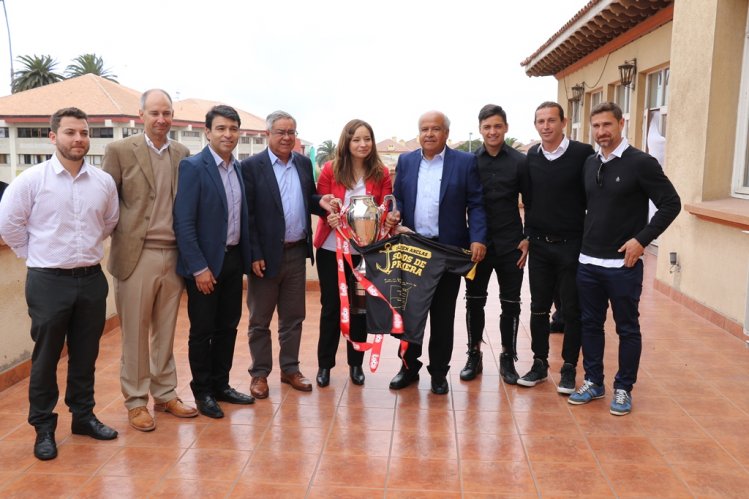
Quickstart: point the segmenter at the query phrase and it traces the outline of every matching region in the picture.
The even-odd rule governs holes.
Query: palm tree
[[[88,53],[76,57],[73,61],[66,69],[66,77],[71,78],[91,73],[114,82],[117,83],[117,75],[112,74],[110,70],[104,67],[104,63],[103,58],[93,53]]]
[[[34,56],[25,55],[16,58],[22,65],[22,69],[15,72],[12,84],[12,93],[16,93],[54,83],[64,80],[63,76],[55,72],[58,63],[50,55]]]
[[[326,162],[334,159],[336,151],[336,144],[333,143],[332,140],[327,140],[318,146],[316,153],[316,161],[318,166],[322,165]]]
[[[524,144],[517,139],[513,137],[506,137],[505,140],[505,144],[506,144],[510,147],[515,148],[513,149],[518,149],[524,145]]]

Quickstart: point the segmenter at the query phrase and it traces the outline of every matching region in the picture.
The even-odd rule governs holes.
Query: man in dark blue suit
[[[229,382],[237,330],[242,308],[243,274],[248,272],[251,259],[248,229],[248,210],[241,179],[240,166],[232,154],[239,137],[240,118],[236,110],[228,106],[220,105],[212,108],[206,115],[206,133],[209,143],[199,154],[182,160],[179,167],[178,187],[174,205],[174,227],[179,255],[177,272],[185,278],[188,300],[188,314],[190,321],[188,355],[193,379],[190,383],[198,410],[207,417],[220,418],[224,415],[216,400],[239,404],[252,404],[254,399],[231,388]]]
[[[321,204],[322,197],[316,194],[311,161],[306,157],[293,152],[297,134],[295,118],[283,111],[277,111],[267,116],[266,125],[269,145],[267,149],[243,161],[242,168],[246,193],[249,204],[249,222],[252,259],[252,271],[249,275],[248,302],[250,321],[248,334],[252,365],[249,370],[251,377],[251,394],[258,399],[269,397],[267,378],[273,368],[270,324],[274,311],[278,308],[279,362],[281,382],[301,391],[312,391],[312,384],[301,372],[299,366],[299,352],[303,321],[305,317],[306,259],[313,258],[312,243],[311,212],[321,216],[327,214],[321,205],[329,206],[329,194]]]
[[[422,149],[400,156],[397,165],[394,192],[402,220],[402,224],[420,234],[442,243],[470,249],[474,263],[481,261],[486,252],[487,222],[483,205],[482,188],[475,155],[453,150],[446,146],[450,123],[448,118],[441,112],[429,111],[419,118],[419,139]],[[449,390],[447,376],[453,345],[455,308],[460,286],[460,275],[445,273],[440,280],[430,306],[430,329],[429,352],[430,364],[427,368],[431,375],[431,390],[437,394],[446,394]],[[401,389],[418,380],[418,372],[422,364],[418,359],[422,351],[422,345],[410,343],[403,357],[404,365],[390,383],[390,389]]]

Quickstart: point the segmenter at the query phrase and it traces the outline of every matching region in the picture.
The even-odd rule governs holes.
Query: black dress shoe
[[[221,391],[214,393],[214,398],[219,401],[223,401],[235,404],[248,405],[254,403],[255,400],[254,397],[239,392],[233,388],[227,387]]]
[[[73,419],[71,427],[72,434],[85,435],[98,440],[110,440],[114,439],[118,436],[118,432],[112,428],[104,424],[93,415],[84,419]]]
[[[319,387],[325,387],[329,385],[330,379],[330,368],[319,368],[316,377],[316,382]]]
[[[466,364],[460,374],[460,379],[464,381],[469,381],[475,379],[477,375],[483,371],[482,352],[477,349],[472,349],[467,352],[468,356]]]
[[[206,395],[201,397],[196,397],[196,405],[199,412],[205,416],[210,417],[216,419],[223,418],[224,414],[213,395]]]
[[[365,380],[365,376],[363,371],[362,366],[350,366],[350,377],[353,383],[360,386],[364,384]]]
[[[53,432],[43,432],[37,434],[34,449],[34,454],[37,459],[42,460],[50,460],[57,457],[57,449]]]
[[[441,395],[446,395],[449,391],[449,386],[446,377],[442,376],[433,376],[431,382],[431,390],[434,394]]]
[[[404,388],[415,382],[419,380],[419,373],[405,368],[401,368],[401,369],[391,381],[389,385],[390,389],[397,390]]]

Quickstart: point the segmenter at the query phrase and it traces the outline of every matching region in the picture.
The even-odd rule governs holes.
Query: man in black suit
[[[179,255],[176,272],[184,277],[188,296],[188,314],[190,321],[188,353],[192,377],[191,386],[199,412],[207,417],[220,418],[224,415],[216,400],[237,404],[251,404],[255,399],[237,391],[229,385],[229,373],[231,369],[237,329],[242,309],[243,274],[247,273],[251,257],[247,224],[247,200],[244,196],[238,165],[232,153],[239,139],[240,118],[235,109],[220,104],[212,108],[206,115],[206,134],[209,144],[199,153],[179,162],[178,187],[174,205],[174,228]]]
[[[326,214],[323,205],[329,208],[329,194],[321,204],[322,197],[316,194],[311,160],[293,151],[297,134],[295,118],[283,111],[275,111],[267,117],[266,124],[269,148],[245,160],[241,164],[249,207],[250,240],[252,255],[252,271],[249,275],[247,304],[250,311],[249,342],[252,364],[249,370],[251,377],[251,394],[258,399],[267,398],[269,393],[267,379],[272,369],[272,344],[269,326],[274,312],[278,308],[279,361],[282,381],[301,391],[312,391],[312,384],[299,370],[299,351],[303,321],[305,317],[306,259],[313,258],[312,243],[311,212],[321,216]]]

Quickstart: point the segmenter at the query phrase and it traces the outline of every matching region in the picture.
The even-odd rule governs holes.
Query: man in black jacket
[[[584,168],[584,182],[587,199],[587,210],[577,278],[582,316],[582,345],[584,360],[585,382],[567,401],[571,404],[583,404],[604,396],[604,325],[610,301],[619,340],[619,368],[613,384],[614,394],[610,409],[612,415],[626,415],[632,411],[631,391],[636,380],[642,346],[639,319],[639,301],[642,289],[644,248],[671,224],[681,209],[680,198],[655,158],[629,145],[622,133],[624,122],[621,109],[612,102],[598,104],[591,112],[591,128],[601,151],[586,161]],[[648,222],[648,200],[652,200],[658,210]]]
[[[581,177],[583,162],[595,152],[590,145],[568,139],[564,134],[566,122],[562,107],[556,102],[544,102],[536,109],[534,124],[541,138],[541,144],[529,150],[527,156],[527,194],[524,198],[525,210],[525,232],[530,241],[529,268],[529,279],[531,295],[531,317],[530,324],[534,361],[531,370],[518,380],[518,385],[531,387],[548,378],[549,328],[549,315],[556,287],[562,303],[565,328],[562,352],[563,364],[557,391],[566,395],[574,392],[576,368],[580,350],[580,318],[576,284],[577,262],[581,243],[585,210],[585,197]]]
[[[523,234],[523,227],[519,210],[519,197],[522,181],[522,167],[526,156],[504,143],[508,127],[506,113],[500,105],[488,104],[479,111],[479,130],[484,140],[483,145],[476,152],[479,173],[483,190],[484,207],[487,213],[488,243],[486,257],[478,264],[475,279],[466,279],[466,323],[468,335],[468,357],[465,367],[460,373],[460,378],[465,381],[474,379],[483,369],[481,346],[485,320],[484,310],[487,300],[487,289],[492,273],[496,273],[500,291],[501,314],[499,320],[502,349],[500,357],[500,373],[506,383],[516,385],[518,377],[514,363],[516,356],[516,343],[520,312],[520,296],[525,264],[528,250],[528,243]]]

